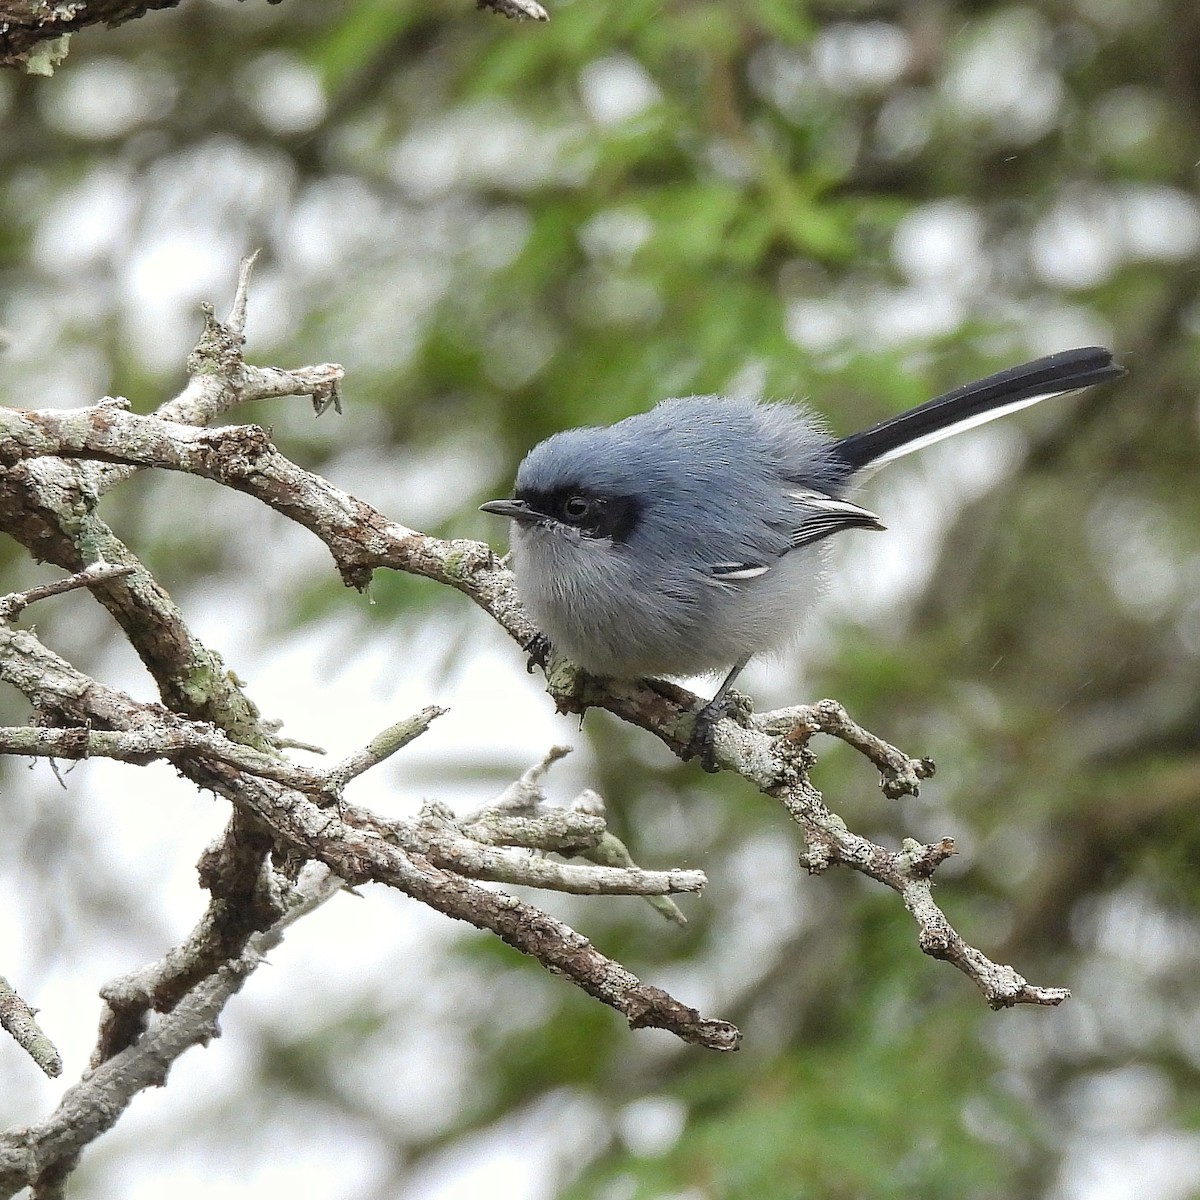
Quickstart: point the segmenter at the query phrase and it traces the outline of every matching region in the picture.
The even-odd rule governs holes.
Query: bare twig
[[[545,805],[546,798],[541,786],[541,781],[552,766],[571,753],[571,747],[555,745],[540,760],[525,771],[490,805],[475,815],[477,820],[482,813],[506,810],[511,813],[536,810]]]
[[[0,728],[0,754],[73,760],[96,757],[141,764],[158,759],[178,761],[184,758],[204,757],[261,778],[272,780],[328,800],[336,797],[326,773],[307,768],[233,741],[210,725],[191,722],[165,710],[148,710],[141,728],[126,730],[91,729],[81,726],[54,728],[29,726]]]
[[[43,599],[81,588],[91,586],[131,574],[135,568],[129,565],[117,566],[98,561],[67,577],[48,584],[36,586],[19,593],[11,593],[0,598],[0,621],[14,622],[29,605]]]
[[[573,851],[595,844],[604,834],[607,825],[602,816],[596,816],[570,808],[547,806],[525,813],[511,813],[497,806],[492,806],[456,819],[451,816],[456,828],[463,836],[480,843],[560,852]]]
[[[467,855],[467,846],[426,836],[417,828],[415,846],[429,845],[430,853],[404,850],[381,837],[378,817],[343,802],[340,815],[271,780],[254,776],[203,756],[179,761],[179,769],[201,787],[216,791],[265,831],[303,857],[321,860],[351,885],[374,881],[395,887],[436,910],[489,931],[625,1015],[633,1027],[654,1026],[668,1029],[684,1040],[718,1049],[734,1049],[741,1035],[727,1022],[710,1020],[612,962],[568,926],[502,892],[483,890],[464,877],[478,861],[495,872],[513,872],[522,864],[529,871],[522,880],[587,893],[608,890],[622,895],[697,889],[705,882],[700,872],[646,872],[576,867],[565,873],[548,871],[535,858]],[[157,707],[141,705],[75,670],[25,630],[0,628],[0,676],[31,697],[39,710],[59,720],[104,722],[118,730],[142,726]],[[453,865],[446,871],[432,861],[434,851]]]
[[[620,871],[656,911],[679,926],[687,925],[686,917],[665,892],[691,890],[685,887],[648,890],[643,881],[659,873],[642,871],[622,841],[608,831],[603,798],[593,790],[584,790],[566,810],[549,804],[540,783],[552,765],[570,753],[570,746],[553,746],[541,760],[530,767],[491,804],[454,823],[459,832],[479,841],[534,846],[572,857],[583,857],[598,865]],[[562,837],[568,828],[587,834],[572,841]],[[697,889],[704,884],[703,876],[697,872]]]
[[[436,806],[428,806],[420,822],[382,821],[363,809],[347,809],[343,802],[342,810],[359,828],[374,829],[404,850],[425,855],[436,865],[468,877],[583,894],[660,896],[669,892],[699,891],[706,881],[699,871],[647,871],[628,861],[595,859],[597,868],[558,864],[493,847],[507,845],[563,851],[573,847],[583,852],[605,836],[603,821],[554,808],[520,818],[510,815],[506,823],[477,813],[460,824],[449,818],[438,820]],[[210,726],[189,722],[155,706],[129,709],[138,729],[104,730],[86,728],[0,727],[0,753],[71,759],[101,757],[136,763],[159,759],[226,765],[244,774],[296,789],[323,806],[341,797],[344,784],[410,742],[443,710],[431,707],[394,726],[332,771],[316,771],[235,743]],[[7,652],[13,647],[0,632],[0,677],[21,687],[32,687]],[[39,703],[45,705],[48,686],[44,678],[39,684]],[[21,654],[28,656],[33,634],[20,640]]]
[[[35,1012],[16,992],[6,978],[0,975],[0,1024],[29,1055],[40,1069],[51,1078],[57,1078],[62,1072],[62,1060],[56,1048],[37,1023]]]
[[[495,836],[497,827],[487,818],[480,820],[477,815],[458,822],[444,805],[425,804],[415,833],[407,823],[374,820],[373,825],[397,844],[426,855],[439,864],[462,875],[580,894],[637,895],[656,898],[670,893],[699,892],[706,884],[704,873],[696,870],[651,871],[641,868],[628,856],[612,856],[612,861],[595,860],[598,865],[591,867],[556,862],[488,845],[486,838]],[[561,823],[550,818],[545,829],[540,816],[525,818],[521,831],[533,849],[547,849],[544,842],[559,840]],[[560,853],[593,856],[588,852],[609,837],[599,820],[600,829],[581,845],[552,847]],[[463,828],[479,834],[480,840],[462,835]],[[580,828],[579,814],[571,814],[575,828]],[[589,818],[590,834],[597,819]]]
[[[139,1091],[162,1085],[176,1059],[193,1045],[206,1044],[221,1033],[217,1020],[225,1005],[293,923],[335,894],[341,884],[330,872],[322,870],[311,873],[288,897],[285,910],[269,927],[250,938],[242,951],[191,986],[176,1006],[127,1047],[103,1061],[66,1092],[56,1110],[41,1122],[0,1133],[0,1196],[8,1197],[30,1185],[36,1195],[51,1195],[76,1165],[85,1146],[114,1125]]]
[[[230,332],[240,337],[244,345],[249,286],[254,267],[261,252],[257,249],[242,258],[239,264],[238,277],[233,301],[225,323]]]
[[[606,828],[603,834],[594,844],[580,848],[577,853],[593,862],[611,868],[628,868],[636,865],[625,843]],[[670,897],[665,895],[648,895],[645,900],[661,915],[681,927],[687,926],[687,918]],[[596,791],[588,789],[573,801],[572,809],[581,814],[585,813],[603,818],[605,811],[604,800]]]
[[[795,706],[761,715],[753,723],[768,734],[785,736],[799,744],[805,744],[814,733],[824,733],[838,738],[857,750],[878,767],[881,774],[881,787],[885,795],[893,799],[906,795],[918,796],[920,782],[934,775],[935,765],[930,758],[913,759],[854,722],[841,704],[827,698],[810,705]]]
[[[241,404],[262,399],[309,395],[320,412],[331,402],[340,407],[339,390],[345,372],[339,364],[327,363],[287,370],[255,367],[246,363],[243,356],[245,311],[245,289],[254,263],[251,257],[242,261],[238,287],[227,324],[217,321],[211,303],[200,306],[205,321],[200,337],[188,358],[189,382],[180,395],[160,406],[158,415],[167,420],[198,426],[206,425]],[[114,476],[104,486],[110,486]]]
[[[387,728],[370,741],[367,745],[324,773],[326,789],[331,796],[338,797],[349,782],[394,754],[425,732],[436,718],[445,714],[449,710],[436,706],[429,706],[419,712]]]

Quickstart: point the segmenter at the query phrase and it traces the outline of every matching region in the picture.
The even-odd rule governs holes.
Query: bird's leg
[[[719,768],[714,756],[714,733],[716,724],[729,713],[729,696],[733,683],[747,664],[750,656],[746,656],[734,665],[711,700],[696,714],[691,738],[681,757],[686,761],[698,756],[702,767],[706,772],[715,773]]]

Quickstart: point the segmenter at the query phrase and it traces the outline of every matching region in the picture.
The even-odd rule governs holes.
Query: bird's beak
[[[500,499],[487,502],[480,506],[479,510],[523,522],[534,522],[540,519],[539,514],[533,511],[525,501],[513,499]]]

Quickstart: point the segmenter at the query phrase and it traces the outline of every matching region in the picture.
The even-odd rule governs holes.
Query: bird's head
[[[632,455],[610,428],[579,428],[558,433],[533,448],[519,467],[512,498],[483,503],[481,510],[508,518],[514,522],[514,542],[525,533],[541,530],[545,535],[623,544],[637,531],[650,504],[645,470],[653,468],[641,462],[642,455]]]

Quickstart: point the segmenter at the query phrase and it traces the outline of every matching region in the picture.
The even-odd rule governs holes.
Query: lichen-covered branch
[[[700,891],[706,882],[702,871],[647,871],[627,860],[594,867],[557,863],[508,850],[508,846],[587,853],[608,836],[603,820],[562,809],[547,808],[520,820],[510,815],[506,821],[479,812],[459,823],[444,806],[427,805],[418,822],[376,819],[366,810],[356,810],[360,827],[373,829],[406,851],[424,854],[436,865],[468,877],[589,895],[658,895]],[[75,760],[99,756],[140,765],[158,758],[180,764],[186,760],[222,764],[246,775],[285,785],[312,798],[319,806],[342,801],[344,784],[415,738],[442,710],[430,707],[392,727],[343,763],[327,771],[315,770],[231,741],[217,729],[192,722],[154,706],[129,706],[136,729],[49,728],[36,726],[0,727],[0,753]],[[21,687],[34,687],[27,672],[33,635],[0,629],[0,677]],[[39,703],[45,706],[47,689],[44,683],[38,688]],[[59,675],[70,669],[60,660],[54,666]],[[36,659],[40,670],[48,661],[41,654]]]
[[[214,724],[236,741],[271,750],[271,730],[262,725],[258,711],[227,670],[221,657],[194,637],[172,599],[96,512],[98,498],[135,472],[131,468],[76,461],[61,457],[45,457],[0,472],[0,528],[26,547],[35,558],[77,573],[105,564],[115,569],[103,579],[91,578],[88,585],[119,624],[154,679],[168,708]],[[310,396],[318,407],[336,402],[343,370],[334,363],[286,371],[247,365],[242,354],[247,296],[254,255],[243,261],[232,306],[225,322],[217,321],[207,305],[202,333],[188,360],[188,382],[180,394],[160,407],[160,414],[185,426],[212,421],[239,404],[268,397]],[[122,400],[110,400],[113,407],[128,403]]]
[[[520,608],[510,574],[483,544],[433,539],[387,520],[381,513],[283,457],[257,426],[235,426],[201,432],[105,403],[85,410],[26,413],[0,410],[0,461],[12,461],[23,455],[56,453],[184,471],[245,491],[310,529],[327,544],[345,580],[361,586],[374,568],[386,566],[433,578],[464,591],[524,645],[535,632]],[[857,870],[899,892],[918,925],[919,944],[926,953],[945,959],[967,974],[996,1008],[1018,1003],[1057,1004],[1069,995],[1064,989],[1032,987],[1011,969],[998,966],[964,944],[927,892],[934,863],[925,858],[919,872],[907,859],[849,831],[827,808],[807,777],[807,743],[817,731],[847,740],[880,768],[885,795],[912,794],[933,769],[930,761],[910,758],[853,723],[840,706],[828,701],[747,720],[743,725],[729,718],[717,726],[715,760],[780,800],[808,838],[810,870],[834,864]],[[599,682],[550,662],[549,684],[561,710],[580,712],[600,706],[656,735],[676,753],[688,747],[698,700],[673,685]]]
[[[253,935],[237,955],[197,981],[172,1009],[153,1023],[135,1041],[100,1062],[65,1093],[57,1108],[45,1120],[0,1133],[0,1198],[31,1187],[35,1197],[62,1194],[62,1185],[88,1144],[113,1126],[140,1090],[163,1085],[174,1062],[192,1045],[205,1044],[220,1033],[217,1020],[224,1006],[282,937],[287,927],[335,893],[340,885],[329,871],[313,872],[282,901],[282,913],[265,929]]]
[[[813,734],[822,733],[838,738],[857,750],[880,770],[881,788],[889,799],[918,794],[920,782],[934,775],[934,763],[930,758],[913,759],[854,722],[849,716],[843,706],[832,700],[825,699],[810,705],[795,706],[765,714],[755,720],[754,725],[765,733],[784,736],[794,743],[806,743]]]
[[[18,68],[31,74],[50,75],[65,56],[71,33],[92,25],[117,25],[143,16],[149,11],[177,7],[181,0],[73,0],[69,3],[54,3],[49,0],[0,0],[0,67]],[[518,20],[547,21],[549,13],[535,0],[476,0],[476,6]]]
[[[686,1041],[719,1049],[735,1049],[740,1034],[728,1023],[708,1019],[609,960],[573,929],[511,896],[479,887],[469,877],[491,878],[500,871],[507,879],[582,893],[647,894],[700,890],[705,878],[695,871],[654,872],[559,863],[555,871],[519,852],[504,853],[459,837],[444,837],[427,828],[387,824],[392,839],[381,836],[381,819],[343,800],[335,806],[317,804],[297,790],[202,755],[175,763],[190,780],[227,798],[241,814],[301,858],[322,861],[349,884],[379,882],[398,889],[441,912],[491,932],[620,1012],[634,1025],[667,1028]],[[118,731],[143,729],[163,711],[156,706],[139,704],[75,670],[26,631],[0,628],[0,678],[27,694],[44,717],[81,723],[101,722]],[[410,845],[395,845],[401,829]]]
[[[38,1024],[35,1012],[18,994],[6,978],[0,975],[0,1025],[26,1052],[46,1075],[52,1078],[59,1076],[62,1070],[61,1058],[55,1046]]]
[[[119,397],[73,412],[0,410],[0,526],[37,557],[70,571],[69,577],[0,598],[0,678],[30,699],[33,724],[0,729],[0,753],[59,759],[100,756],[135,763],[164,759],[195,784],[228,800],[233,810],[224,835],[200,857],[199,876],[209,898],[191,934],[160,959],[107,983],[92,1069],[42,1123],[0,1135],[0,1196],[31,1185],[38,1200],[59,1195],[85,1144],[112,1125],[138,1090],[161,1083],[179,1053],[216,1035],[216,1016],[290,922],[343,887],[378,882],[500,938],[623,1015],[632,1027],[662,1027],[686,1042],[724,1051],[737,1048],[737,1028],[701,1014],[610,960],[570,927],[489,883],[516,884],[581,894],[641,896],[669,919],[684,923],[671,894],[700,891],[706,880],[700,871],[643,869],[607,828],[602,798],[585,790],[566,808],[548,803],[542,778],[566,750],[555,747],[485,808],[462,815],[431,801],[414,820],[386,820],[346,798],[354,780],[402,749],[442,712],[432,707],[399,721],[332,766],[321,769],[292,762],[282,753],[289,744],[259,713],[219,657],[196,639],[168,595],[96,512],[97,498],[143,468],[182,471],[246,493],[309,530],[326,545],[344,582],[362,588],[377,568],[397,569],[454,587],[486,611],[522,646],[537,634],[519,604],[511,575],[486,544],[439,540],[410,529],[284,457],[256,426],[205,427],[249,399],[310,396],[317,413],[338,405],[342,370],[336,363],[282,370],[249,366],[242,353],[251,260],[245,261],[227,320],[206,309],[202,336],[189,359],[187,387],[150,417],[133,414]],[[920,949],[962,970],[994,1007],[1061,1003],[1066,989],[1035,986],[964,941],[932,898],[931,875],[955,850],[951,838],[890,850],[850,830],[809,781],[812,739],[821,733],[846,742],[877,767],[885,796],[915,795],[934,764],[912,758],[862,728],[833,700],[757,715],[745,711],[718,724],[713,744],[716,762],[779,801],[806,838],[802,862],[812,874],[841,865],[896,891],[915,923]],[[29,604],[84,586],[115,616],[157,684],[162,703],[140,702],[79,672],[14,622]],[[598,681],[553,656],[546,665],[548,691],[564,713],[601,707],[648,731],[677,754],[688,749],[701,700],[675,684]],[[48,1072],[57,1058],[20,998],[0,979],[0,1021]]]

